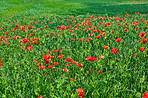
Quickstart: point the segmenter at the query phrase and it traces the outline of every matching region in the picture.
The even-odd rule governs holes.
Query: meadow
[[[0,77],[0,98],[148,98],[148,41],[148,4],[147,0],[101,0],[103,1],[95,0],[22,0],[1,0],[0,3]]]

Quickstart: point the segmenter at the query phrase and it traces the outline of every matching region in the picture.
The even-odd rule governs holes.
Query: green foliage
[[[0,3],[1,12],[0,13],[0,17],[6,18],[4,17],[14,15],[15,12],[21,16],[28,14],[33,14],[31,13],[39,14],[43,13],[45,14],[49,13],[47,14],[65,15],[81,15],[87,13],[96,14],[100,14],[117,15],[118,13],[121,14],[125,14],[127,13],[132,14],[136,11],[138,10],[141,13],[148,13],[147,7],[147,3],[125,3],[129,1],[127,0],[90,0],[92,1],[88,0],[1,0]],[[146,2],[148,0],[142,0],[142,2]],[[129,0],[132,1],[140,1],[138,0]]]
[[[144,36],[147,40],[148,24],[145,22],[148,21],[147,8],[147,3],[142,4],[128,3],[124,4],[129,0],[112,0],[71,0],[4,0],[0,2],[0,8],[2,9],[0,13],[1,20],[0,21],[0,59],[3,59],[0,63],[4,64],[0,68],[0,98],[36,98],[43,94],[43,98],[78,98],[79,93],[75,90],[79,88],[84,89],[84,98],[113,98],[111,97],[120,98],[141,98],[144,92],[148,91],[148,69],[148,49],[147,44],[142,44],[143,38],[140,38],[139,34],[143,31],[147,34]],[[49,55],[48,51],[52,51],[50,55],[55,57],[47,65],[42,55]],[[66,58],[71,58],[77,62],[76,64],[72,64],[72,62],[65,62]],[[95,61],[91,61],[85,59],[92,56],[99,58]],[[119,53],[115,54],[112,53],[112,48],[117,48]],[[53,52],[53,50],[57,50],[62,48],[63,52]],[[34,50],[25,49],[25,47],[30,47],[30,44]],[[62,59],[57,59],[60,54],[64,55]],[[45,69],[41,69],[39,63],[45,66]],[[139,49],[143,47],[147,50],[143,52]],[[108,22],[112,24],[110,26],[104,27]],[[122,38],[122,41],[116,42],[117,38]],[[82,63],[83,67],[78,67],[77,64]],[[62,30],[58,30],[63,26],[67,26]],[[49,65],[54,65],[50,70],[48,67]],[[109,49],[104,49],[104,46],[109,46]],[[136,21],[140,24],[133,25]],[[23,42],[26,37],[28,42]],[[135,15],[135,11],[141,13]],[[17,24],[19,29],[13,30],[15,29]],[[102,38],[96,38],[99,34]],[[100,60],[100,56],[104,56],[104,58]],[[56,66],[54,62],[60,63]],[[127,28],[128,32],[125,32],[125,28]],[[63,71],[65,67],[68,71]],[[72,77],[76,81],[71,81]],[[29,25],[32,29],[28,30]],[[138,27],[139,31],[134,30]],[[98,72],[100,71],[104,72],[101,74]],[[100,31],[95,32],[98,28]],[[70,64],[69,67],[64,65]],[[121,23],[121,25],[117,25],[117,23]],[[70,25],[70,29],[66,28]],[[72,42],[71,38],[75,38]],[[37,45],[34,41],[38,41]],[[91,75],[88,71],[92,71]],[[78,40],[83,38],[83,41]],[[110,32],[115,31],[114,34]],[[93,35],[89,36],[91,32]],[[107,34],[105,36],[101,33]],[[38,61],[36,64],[34,60]],[[88,42],[85,41],[89,38]],[[129,23],[126,26],[125,23]],[[142,16],[146,13],[144,17]],[[25,31],[22,30],[23,27]],[[87,24],[91,23],[91,25]],[[87,29],[87,31],[83,30]]]

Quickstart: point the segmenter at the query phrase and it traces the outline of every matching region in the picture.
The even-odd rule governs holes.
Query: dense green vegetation
[[[133,3],[124,3],[130,1],[130,2],[135,1],[139,1],[141,0],[1,0],[0,3],[1,7],[0,5],[1,12],[0,13],[0,17],[4,17],[14,15],[14,13],[16,13],[20,15],[20,16],[28,14],[28,15],[33,14],[37,15],[38,14],[43,14],[47,13],[59,15],[79,15],[88,13],[95,14],[104,14],[113,15],[117,15],[117,11],[119,13],[127,14],[125,13],[132,14],[137,10],[141,13],[148,13],[148,8],[147,3],[137,3],[139,4]],[[141,1],[146,2],[148,0],[143,0]]]
[[[148,84],[148,49],[147,45],[148,41],[148,5],[147,0],[101,0],[103,1],[97,0],[0,0],[0,7],[1,10],[0,15],[0,98],[74,98],[117,98],[147,98]]]

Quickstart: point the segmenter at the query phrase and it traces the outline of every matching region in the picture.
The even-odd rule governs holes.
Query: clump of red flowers
[[[108,46],[104,46],[104,49],[108,49],[110,47]]]
[[[74,59],[68,58],[64,60],[67,62],[70,62]]]
[[[81,68],[82,67],[84,66],[80,63],[78,63],[77,66]]]
[[[78,97],[83,98],[84,98],[84,93],[82,88],[77,89],[75,90],[79,93]]]
[[[112,50],[112,54],[117,54],[118,53],[118,49],[117,48],[113,48]]]
[[[93,61],[97,60],[99,58],[96,58],[92,56],[93,57],[87,57],[86,60]]]
[[[118,38],[117,37],[116,42],[118,42],[122,41],[122,38]]]
[[[102,74],[104,72],[100,71],[99,70],[99,74]]]
[[[140,47],[140,49],[143,53],[146,49],[142,47],[141,49]]]
[[[143,98],[148,98],[148,92],[147,91],[143,94]]]
[[[140,33],[140,38],[142,38],[146,36],[146,33],[144,31]]]
[[[142,44],[146,44],[146,41],[148,41],[144,38],[143,37]]]
[[[129,30],[126,28],[123,30],[126,32]]]
[[[76,81],[76,79],[72,78],[71,77],[71,81]]]
[[[43,98],[43,96],[41,95],[37,98]]]
[[[2,59],[0,59],[0,62],[2,62]],[[2,66],[2,63],[0,63],[0,66]]]

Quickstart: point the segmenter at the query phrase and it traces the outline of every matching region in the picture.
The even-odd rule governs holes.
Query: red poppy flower
[[[45,69],[45,66],[42,65],[38,67],[41,69]]]
[[[30,36],[33,36],[35,34],[31,33]]]
[[[88,29],[84,29],[85,33],[87,30]]]
[[[93,61],[97,60],[99,58],[96,58],[92,56],[93,57],[87,57],[86,60]]]
[[[41,59],[47,59],[51,57],[50,55],[43,55],[43,58]]]
[[[51,69],[54,67],[53,65],[49,65],[48,68]]]
[[[33,41],[35,41],[35,38],[30,39]]]
[[[58,59],[62,59],[64,55],[62,54],[61,53],[58,57]]]
[[[43,98],[43,96],[41,95],[37,98]]]
[[[80,40],[79,38],[79,41],[83,41],[82,37]]]
[[[146,33],[144,31],[140,33],[140,38],[142,38],[146,36]]]
[[[91,34],[90,32],[89,36],[93,36],[92,32]]]
[[[99,74],[102,74],[104,72],[100,71],[99,70]]]
[[[74,59],[68,58],[64,60],[67,62],[70,62]]]
[[[146,41],[148,41],[144,38],[143,37],[142,44],[146,44]]]
[[[123,30],[126,32],[129,30],[126,28]]]
[[[2,62],[2,59],[0,59],[0,62]]]
[[[58,62],[54,62],[54,65],[58,65],[59,63]]]
[[[92,40],[94,40],[90,37],[87,39]]]
[[[2,63],[0,63],[0,66],[2,66]]]
[[[80,63],[79,62],[77,66],[79,67],[83,67],[84,66]]]
[[[99,29],[96,30],[99,32],[101,32],[101,30]]]
[[[52,60],[50,59],[45,59],[45,64],[50,64],[48,63]]]
[[[148,98],[148,92],[147,91],[143,94],[143,98]]]
[[[51,54],[51,51],[48,51],[49,54]]]
[[[83,92],[84,89],[80,88],[75,90],[79,93]]]
[[[11,36],[6,36],[7,39],[11,38],[9,37]]]
[[[86,39],[84,40],[87,42],[90,40]]]
[[[43,26],[42,29],[43,30],[44,30]]]
[[[99,56],[100,59],[103,59],[105,57],[103,56]]]
[[[23,43],[26,43],[30,41],[26,38],[24,38],[23,41]]]
[[[113,48],[112,50],[112,54],[117,54],[118,53],[118,49],[117,48]]]
[[[0,45],[2,42],[3,41],[0,41]]]
[[[116,31],[111,31],[111,33],[114,33]]]
[[[51,56],[50,59],[53,59],[54,57],[55,56]]]
[[[76,61],[72,61],[72,64],[76,64],[77,62]]]
[[[62,49],[58,49],[59,52],[63,52],[63,50]]]
[[[61,37],[61,35],[58,35],[58,37]]]
[[[18,27],[18,24],[14,25],[17,27]]]
[[[97,30],[93,30],[94,33],[98,31]]]
[[[128,23],[124,23],[123,26],[129,25],[128,24]]]
[[[66,71],[70,71],[68,69],[64,68],[63,71],[68,72]]]
[[[38,43],[38,41],[33,41],[33,43],[37,45]]]
[[[70,30],[70,32],[73,32],[73,30]]]
[[[104,27],[107,27],[107,24],[104,24]]]
[[[80,92],[82,93],[79,93],[78,97],[83,98],[84,98],[84,92]]]
[[[108,46],[104,46],[104,49],[108,49],[110,47]]]
[[[58,59],[62,59],[64,57],[62,56],[58,56]]]
[[[143,52],[147,49],[142,48],[139,49]]]
[[[36,38],[36,40],[40,40],[40,38]]]
[[[108,24],[106,25],[111,26],[111,23],[109,22],[106,23]]]
[[[146,22],[148,26],[148,19]]]
[[[72,35],[75,36],[76,36],[74,32]]]
[[[73,78],[71,78],[71,81],[77,81]]]
[[[16,38],[17,37],[14,37],[14,41]]]
[[[117,25],[121,25],[121,23],[117,23]]]
[[[137,29],[136,27],[135,31],[139,31],[138,27]]]
[[[26,45],[24,48],[25,49],[27,49]]]
[[[136,54],[133,54],[133,57],[136,57]]]
[[[119,42],[123,40],[121,38],[117,38],[116,41],[117,42]]]
[[[38,63],[38,61],[36,60],[33,61],[36,63]]]
[[[76,39],[72,38],[71,37],[71,41],[74,41]]]
[[[32,27],[28,26],[28,30],[32,29],[30,28]]]
[[[59,52],[57,50],[53,50],[53,52]]]
[[[102,36],[105,36],[106,34],[107,33],[102,33]]]
[[[92,71],[87,71],[91,74]]]

